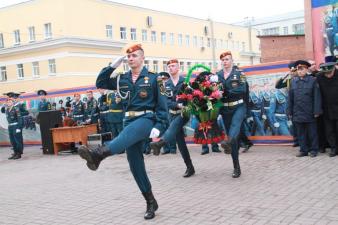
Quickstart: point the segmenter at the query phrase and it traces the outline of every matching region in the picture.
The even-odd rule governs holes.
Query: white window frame
[[[136,41],[137,39],[137,29],[135,28],[130,28],[130,40]]]
[[[166,32],[161,32],[161,43],[162,45],[166,45]]]
[[[193,47],[197,47],[198,45],[197,40],[197,36],[193,36]]]
[[[4,34],[0,33],[0,48],[4,48],[4,44],[3,35]]]
[[[56,63],[55,59],[48,59],[48,74],[51,75],[56,75]]]
[[[38,77],[40,76],[39,63],[38,61],[34,61],[36,62],[32,62],[32,77]]]
[[[127,60],[123,60],[123,70],[124,72],[128,72],[129,70],[129,66]]]
[[[204,42],[204,37],[201,36],[200,39],[200,47],[205,47]]]
[[[149,70],[149,60],[145,60],[144,62],[144,66]]]
[[[148,35],[148,31],[146,29],[142,29],[142,40],[143,42],[147,42],[148,41],[148,37],[147,39],[148,36],[147,33]]]
[[[211,46],[211,38],[207,38],[207,47],[210,48]]]
[[[14,45],[20,45],[21,40],[20,39],[20,30],[16,29],[18,30],[14,30],[13,32],[14,38]]]
[[[166,72],[168,71],[168,68],[167,61],[163,61],[163,71]]]
[[[7,75],[6,66],[1,66],[0,69],[0,81],[7,81]]]
[[[53,38],[52,37],[52,28],[51,23],[48,23],[44,24],[44,35],[45,39]]]
[[[155,60],[153,62],[153,71],[157,73],[158,71],[158,62],[159,61]]]
[[[170,33],[169,36],[170,45],[174,45],[175,41],[174,43],[174,33]]]
[[[184,62],[182,61],[181,60],[179,64],[180,68],[180,71],[183,72],[184,72]]]
[[[16,67],[17,71],[16,69],[17,75],[17,79],[24,79],[24,71],[23,64],[17,64]]]
[[[178,45],[181,46],[183,45],[183,35],[182,34],[178,34]]]
[[[35,28],[34,26],[30,26],[29,28],[28,26],[29,38],[29,42],[33,42],[36,41]]]
[[[127,40],[127,31],[126,27],[120,27],[120,39],[123,40]]]
[[[190,45],[190,35],[185,35],[185,41],[186,47],[189,47]]]
[[[156,43],[156,31],[151,31],[151,41],[152,43]]]
[[[107,24],[106,27],[106,37],[110,39],[113,39],[113,26],[111,24]]]

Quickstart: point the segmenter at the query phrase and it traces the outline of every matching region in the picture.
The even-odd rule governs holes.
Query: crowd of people
[[[183,113],[186,105],[176,97],[185,84],[185,79],[180,73],[179,62],[176,58],[167,61],[168,73],[164,72],[157,74],[150,71],[144,66],[144,51],[140,45],[134,45],[127,49],[126,56],[121,56],[100,71],[96,81],[96,86],[101,94],[97,101],[94,97],[92,91],[87,91],[86,102],[81,101],[80,94],[76,93],[72,102],[68,101],[62,112],[64,119],[70,119],[76,124],[83,124],[98,123],[101,133],[112,132],[113,139],[105,144],[97,146],[81,146],[78,150],[80,157],[86,160],[87,167],[92,170],[97,170],[102,160],[110,156],[126,152],[129,165],[136,182],[146,201],[147,207],[144,219],[152,219],[155,215],[158,205],[152,191],[151,184],[146,172],[143,154],[149,154],[151,148],[154,155],[159,155],[162,148],[162,154],[175,153],[178,147],[186,167],[183,177],[187,178],[195,175],[195,169],[185,139],[184,127],[191,118]],[[315,65],[314,61],[298,60],[289,64],[290,73],[276,82],[277,90],[273,93],[256,93],[254,87],[250,87],[243,72],[235,65],[230,51],[226,51],[219,56],[222,67],[215,75],[208,71],[207,76],[212,75],[222,87],[222,106],[219,111],[218,123],[227,134],[227,138],[221,141],[220,145],[224,152],[231,155],[234,169],[232,175],[233,179],[241,176],[241,171],[239,159],[239,151],[241,144],[247,150],[252,144],[247,136],[254,134],[263,136],[268,130],[274,135],[294,135],[294,146],[301,146],[297,157],[311,156],[316,157],[319,151],[323,152],[325,148],[330,148],[330,157],[337,155],[336,149],[338,126],[338,68],[335,57],[328,62],[320,65],[320,71],[315,71]],[[21,116],[27,112],[18,100],[18,94],[12,92],[7,94],[8,98],[6,105],[1,112],[6,113],[9,126],[9,134],[14,153],[9,159],[19,159],[23,151],[22,128],[23,128]],[[51,110],[51,104],[46,100],[47,91],[41,90],[36,93],[40,96],[39,111]],[[115,73],[117,69],[126,57],[130,70],[125,73]],[[220,152],[218,143],[211,143],[212,152]],[[203,144],[202,149],[202,155],[209,153],[208,144]],[[198,118],[192,118],[193,128],[197,130]],[[287,120],[292,120],[292,126],[288,124]]]

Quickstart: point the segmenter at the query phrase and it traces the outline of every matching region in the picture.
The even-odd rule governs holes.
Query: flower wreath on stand
[[[225,136],[223,131],[219,127],[217,121],[219,110],[222,105],[220,100],[222,96],[222,87],[218,81],[217,75],[211,73],[209,68],[206,66],[201,64],[197,64],[188,71],[187,76],[183,85],[177,96],[177,101],[183,103],[184,106],[183,111],[183,115],[195,115],[199,122],[199,126],[194,133],[194,142],[198,144],[206,144],[217,143],[223,140]],[[194,81],[190,80],[192,73],[197,69],[203,69],[204,71],[198,74]]]

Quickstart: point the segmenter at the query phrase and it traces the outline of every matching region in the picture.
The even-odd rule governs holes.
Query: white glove
[[[183,103],[178,103],[177,106],[177,108],[182,109],[183,107]]]
[[[210,78],[210,82],[218,82],[218,76],[216,75],[211,75]]]
[[[267,116],[266,115],[262,115],[262,117],[265,121],[267,118]]]
[[[119,56],[121,57],[117,57],[111,64],[110,67],[115,68],[117,68],[122,63],[126,56]]]
[[[152,128],[152,130],[151,130],[149,138],[155,138],[159,137],[160,133],[160,131],[156,128]]]
[[[273,124],[275,128],[277,128],[281,125],[277,122],[276,122]]]
[[[16,133],[20,133],[22,131],[20,129],[16,129]]]
[[[86,122],[86,123],[90,123],[91,121],[91,119],[87,119]]]
[[[289,120],[288,119],[287,124],[289,127],[293,125],[291,120]]]
[[[248,116],[247,121],[249,124],[252,120],[253,122],[253,117],[249,117]]]

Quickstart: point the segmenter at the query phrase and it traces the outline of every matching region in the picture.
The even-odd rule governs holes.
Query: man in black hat
[[[323,110],[324,116],[323,116],[325,128],[325,134],[326,138],[329,143],[331,150],[329,154],[330,157],[333,157],[337,155],[337,147],[336,147],[338,139],[338,97],[337,99],[338,93],[338,71],[336,62],[329,62],[321,65],[320,68],[321,73],[318,77],[318,82],[321,90],[323,106]]]
[[[318,153],[318,138],[316,122],[316,118],[322,113],[321,102],[321,96],[318,83],[314,77],[308,75],[308,69],[310,65],[307,61],[303,60],[299,60],[295,62],[295,66],[297,69],[298,76],[291,80],[291,86],[289,92],[289,114],[292,118],[292,121],[295,123],[300,146],[300,151],[297,155],[297,157],[300,157],[307,156],[309,152],[311,157],[316,157]]]
[[[14,153],[8,158],[9,160],[16,159],[20,159],[22,154],[23,154],[23,137],[22,133],[23,125],[23,119],[21,113],[20,104],[16,104],[16,100],[19,96],[20,94],[19,94],[11,92],[4,94],[8,96],[8,97],[6,105],[6,108],[1,110],[1,111],[6,113],[6,117],[8,122],[8,129],[10,141],[13,148]]]
[[[51,110],[51,105],[49,101],[48,102],[46,98],[47,92],[44,90],[39,90],[38,89],[37,94],[40,98],[40,101],[38,105],[38,110],[39,112],[43,111],[47,111]]]

